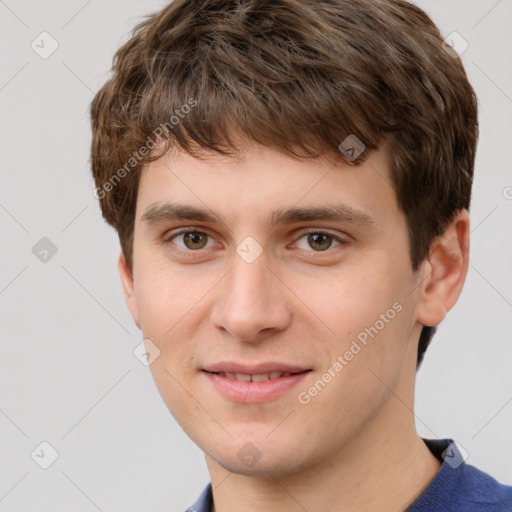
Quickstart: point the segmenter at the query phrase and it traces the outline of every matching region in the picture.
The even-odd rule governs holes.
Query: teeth
[[[223,377],[233,380],[241,381],[246,382],[262,382],[271,379],[276,379],[280,377],[286,377],[291,375],[291,373],[272,372],[264,374],[255,374],[253,375],[237,373],[225,372],[219,372],[218,374]]]
[[[260,382],[264,381],[269,380],[270,377],[269,374],[254,374],[256,375],[252,375],[251,378],[252,382]]]

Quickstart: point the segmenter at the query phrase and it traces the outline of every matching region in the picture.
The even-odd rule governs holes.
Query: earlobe
[[[445,317],[447,313],[455,304],[462,290],[467,274],[469,263],[469,213],[464,209],[457,214],[442,235],[436,238],[432,244],[428,258],[422,265],[420,272],[420,297],[417,306],[417,321],[423,325],[428,326],[438,325]]]
[[[139,329],[141,329],[138,306],[134,290],[134,283],[132,271],[131,271],[121,250],[118,260],[118,269],[122,285],[125,301],[134,321]]]

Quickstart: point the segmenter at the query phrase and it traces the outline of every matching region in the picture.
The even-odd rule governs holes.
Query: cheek
[[[292,285],[298,296],[304,298],[304,302],[316,315],[318,323],[323,323],[330,333],[330,337],[346,340],[357,335],[378,320],[381,313],[385,313],[397,300],[399,293],[395,285],[389,278],[389,272],[372,269],[365,265],[350,265],[339,270],[317,275],[315,279],[298,280]]]
[[[197,370],[196,360],[194,359],[196,338],[191,330],[196,323],[190,321],[200,313],[200,301],[202,288],[199,284],[188,285],[195,282],[184,278],[182,273],[170,272],[168,268],[159,268],[140,275],[137,293],[143,336],[151,340],[159,348],[160,354],[149,367],[160,395],[171,413],[184,428],[182,421],[191,421],[194,417],[198,422],[201,417],[201,408],[192,400],[188,390]]]
[[[136,292],[143,336],[149,339],[158,347],[160,354],[150,367],[155,381],[161,392],[178,401],[181,394],[179,383],[193,378],[197,368],[196,354],[198,350],[197,343],[205,337],[197,336],[197,330],[207,313],[205,309],[207,303],[204,299],[205,293],[214,286],[216,279],[209,279],[206,273],[200,276],[191,268],[184,271],[178,271],[167,264],[157,264],[152,266],[148,265],[139,275],[136,286]],[[167,404],[171,405],[170,401],[166,399]]]
[[[151,335],[162,341],[173,335],[176,328],[186,321],[187,315],[191,313],[199,302],[207,289],[211,286],[204,275],[200,276],[181,269],[177,269],[167,264],[148,260],[138,276],[135,285],[136,296],[144,334]]]
[[[355,366],[358,370],[345,376],[351,384],[372,377],[368,368],[391,375],[402,363],[408,344],[412,323],[411,296],[407,297],[409,291],[406,287],[404,277],[398,278],[393,269],[383,264],[382,260],[371,265],[352,266],[332,275],[323,283],[317,280],[308,290],[307,303],[317,316],[316,324],[320,327],[318,344],[327,347],[328,357],[323,361],[327,366],[332,365],[340,355],[344,360],[344,369]]]

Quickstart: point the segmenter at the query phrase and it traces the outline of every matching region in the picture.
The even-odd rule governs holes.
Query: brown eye
[[[346,243],[344,240],[328,233],[319,231],[320,232],[313,232],[307,233],[298,240],[295,244],[296,247],[302,250],[311,251],[312,248],[314,252],[321,252],[326,251],[331,248]]]
[[[185,250],[189,250],[193,251],[205,248],[209,241],[209,235],[203,232],[197,231],[183,231],[170,237],[169,241],[171,241],[181,249]]]
[[[193,232],[195,233],[186,233],[183,239],[186,246],[190,249],[201,249],[206,245],[207,241],[207,234],[202,233]]]
[[[329,248],[332,244],[332,237],[324,233],[320,233],[316,234],[312,234],[308,235],[308,243],[310,246],[312,248],[319,251],[323,251]]]

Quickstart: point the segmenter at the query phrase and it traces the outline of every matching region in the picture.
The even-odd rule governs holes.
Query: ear
[[[428,257],[421,265],[419,274],[420,280],[420,297],[417,306],[417,321],[424,326],[434,326],[440,323],[445,317],[447,313],[455,304],[462,290],[467,274],[469,263],[469,228],[470,224],[468,211],[463,209],[456,215],[443,234],[436,238],[432,243]]]
[[[121,250],[118,260],[118,269],[122,284],[125,301],[134,321],[139,329],[141,329],[137,301],[134,292],[134,283],[132,273]]]

